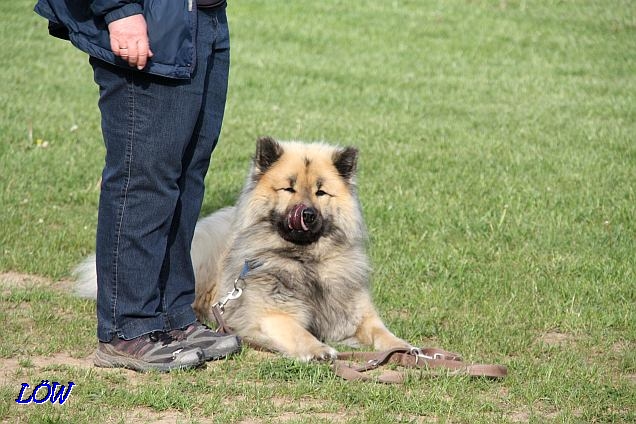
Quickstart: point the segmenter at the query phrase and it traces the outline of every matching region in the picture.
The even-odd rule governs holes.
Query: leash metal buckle
[[[217,302],[211,306],[213,308],[217,308],[220,314],[224,314],[224,308],[228,301],[237,299],[241,296],[243,292],[243,288],[239,287],[238,284],[239,281],[244,281],[246,276],[251,270],[256,268],[262,265],[262,262],[245,260],[245,262],[241,272],[238,277],[234,280],[233,289]]]
[[[229,293],[213,305],[212,304],[213,309],[214,307],[218,307],[219,312],[222,314],[224,313],[224,308],[228,301],[237,299],[242,295],[243,289],[239,287],[235,287],[232,291],[228,292]]]
[[[440,360],[444,359],[445,356],[441,353],[435,353],[432,355],[428,355],[424,354],[420,348],[414,347],[410,349],[409,354],[415,356],[415,363],[418,364],[419,359],[428,360]]]

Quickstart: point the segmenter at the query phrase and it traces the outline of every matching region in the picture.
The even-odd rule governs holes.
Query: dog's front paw
[[[386,350],[399,349],[411,349],[414,347],[406,341],[395,336],[391,333],[387,331],[380,336],[375,339],[373,345],[375,350],[382,351]]]
[[[307,349],[302,352],[298,352],[296,356],[300,360],[304,362],[308,362],[313,360],[322,361],[329,361],[335,359],[337,355],[337,351],[331,347],[327,345],[323,344],[318,344]]]

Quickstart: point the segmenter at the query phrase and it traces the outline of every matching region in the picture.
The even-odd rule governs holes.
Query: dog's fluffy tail
[[[76,279],[76,283],[74,287],[74,294],[80,297],[96,299],[97,295],[97,281],[95,255],[93,254],[80,263],[74,270],[73,273]]]

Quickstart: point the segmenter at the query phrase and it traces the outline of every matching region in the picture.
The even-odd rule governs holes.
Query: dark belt
[[[225,1],[227,0],[196,0],[197,8],[204,9],[211,9],[225,7],[227,2]]]

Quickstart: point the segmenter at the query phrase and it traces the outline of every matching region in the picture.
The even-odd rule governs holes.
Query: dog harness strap
[[[435,348],[416,348],[412,349],[396,349],[379,352],[340,352],[333,366],[334,373],[346,380],[357,381],[375,381],[389,384],[402,383],[407,376],[407,372],[387,371],[376,377],[365,374],[365,372],[376,369],[383,365],[393,364],[408,368],[415,368],[428,370],[439,369],[446,369],[448,375],[464,375],[473,377],[502,378],[507,375],[507,368],[501,365],[481,364],[468,364],[462,361],[460,355],[450,352]],[[431,372],[430,376],[439,375],[439,372]],[[359,366],[351,362],[365,362]]]

